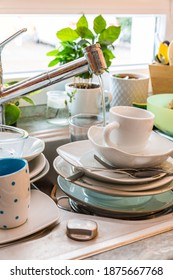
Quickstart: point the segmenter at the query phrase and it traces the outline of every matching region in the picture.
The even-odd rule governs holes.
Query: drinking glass
[[[91,126],[98,125],[103,125],[103,119],[100,115],[90,114],[79,114],[72,116],[69,120],[69,124],[70,138],[71,142],[88,139],[88,130]]]

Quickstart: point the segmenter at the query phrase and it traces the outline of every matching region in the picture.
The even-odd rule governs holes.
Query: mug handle
[[[113,122],[109,124],[105,127],[104,132],[103,134],[105,143],[109,146],[115,146],[115,145],[114,141],[113,143],[110,137],[112,132],[114,129],[118,129],[120,126],[120,124],[118,122],[114,121]]]

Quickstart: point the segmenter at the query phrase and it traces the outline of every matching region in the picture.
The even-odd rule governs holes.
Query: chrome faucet
[[[3,110],[3,104],[21,96],[28,94],[32,92],[46,87],[57,83],[67,79],[71,77],[79,75],[88,71],[92,71],[96,75],[100,75],[104,72],[107,67],[100,45],[97,43],[88,47],[84,51],[84,57],[77,59],[73,61],[60,66],[51,71],[45,72],[33,77],[26,79],[11,86],[7,88],[3,88],[2,66],[1,65],[0,80],[1,84],[0,91],[0,123],[4,123]],[[6,41],[10,39],[10,41],[17,36],[27,29],[22,29],[16,33],[8,39]],[[1,49],[1,43],[0,46]]]

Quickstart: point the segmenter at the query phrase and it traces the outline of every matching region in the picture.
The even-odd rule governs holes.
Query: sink
[[[143,239],[143,240],[117,248],[112,247],[112,250],[107,250],[103,252],[96,254],[85,259],[94,260],[105,259],[109,260],[113,260],[118,259],[118,260],[131,259],[136,259],[138,256],[138,259],[171,259],[172,255],[172,250],[170,244],[173,244],[173,240],[172,235],[173,231],[170,231],[148,238]],[[53,166],[53,161],[58,155],[56,151],[58,147],[65,144],[70,142],[67,132],[66,134],[58,132],[58,136],[54,137],[48,134],[45,134],[49,136],[38,134],[33,134],[36,136],[45,140],[45,147],[44,154],[49,162],[50,166],[50,170],[43,178],[39,180],[34,183],[40,190],[50,195],[51,192],[54,185],[57,184],[57,177],[58,175]],[[61,196],[65,194],[59,189],[57,189],[57,195]],[[140,248],[149,248],[147,253],[143,254],[143,250]],[[155,244],[158,244],[157,252],[155,255],[154,252]],[[126,221],[120,221],[121,224],[126,223]],[[165,244],[165,239],[167,241]]]
[[[51,132],[49,137],[44,138],[44,134],[42,135],[43,134],[38,135],[34,134],[34,136],[39,138],[45,141],[45,148],[43,152],[50,165],[50,168],[48,173],[42,178],[37,181],[34,182],[34,185],[47,194],[50,195],[51,192],[54,185],[57,184],[57,177],[58,175],[53,166],[53,162],[54,160],[58,155],[57,151],[56,151],[58,147],[65,144],[69,142],[69,140],[68,135],[64,134],[63,136],[57,135],[53,137],[51,137]],[[59,188],[58,190],[58,195],[62,195],[63,194],[61,190]]]

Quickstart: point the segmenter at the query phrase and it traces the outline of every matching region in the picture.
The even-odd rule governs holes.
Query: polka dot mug
[[[23,224],[27,221],[30,203],[30,181],[28,163],[25,159],[19,158],[2,158],[0,161],[0,229],[8,229],[17,227]]]

